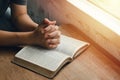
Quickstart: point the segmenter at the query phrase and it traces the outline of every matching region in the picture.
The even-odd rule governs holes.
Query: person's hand
[[[52,48],[56,48],[60,42],[60,34],[61,34],[59,30],[59,27],[55,25],[56,23],[56,21],[51,21],[47,19],[45,19],[44,22],[44,24],[39,25],[32,33],[31,37],[31,41],[33,41],[32,44],[35,45],[39,45],[44,47],[47,48],[51,49]],[[46,25],[48,26],[45,26]]]
[[[44,28],[45,35],[44,35],[47,40],[47,45],[48,43],[49,48],[53,48],[57,47],[57,46],[60,42],[60,38],[61,32],[59,31],[59,27],[55,25],[49,25],[48,27]]]
[[[56,46],[60,43],[60,39],[61,31],[60,33],[59,28],[56,24],[55,26],[56,22],[57,21],[51,21],[46,18],[45,17],[43,24],[48,24],[48,26],[42,29],[43,34],[44,32],[44,37],[46,38],[46,42],[48,45],[47,44],[48,48],[53,48],[58,47]]]

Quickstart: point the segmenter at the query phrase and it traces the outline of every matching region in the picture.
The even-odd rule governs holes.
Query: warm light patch
[[[79,9],[83,11],[98,21],[113,31],[119,35],[120,35],[120,20],[117,19],[109,14],[105,12],[101,9],[100,9],[86,0],[82,1],[84,0],[66,0],[69,2]]]
[[[120,20],[120,8],[119,10],[120,4],[120,0],[87,0],[99,7],[112,15]]]

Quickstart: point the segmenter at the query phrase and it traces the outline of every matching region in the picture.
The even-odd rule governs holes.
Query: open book
[[[31,46],[26,46],[18,52],[15,56],[13,60],[14,63],[29,69],[35,72],[40,73],[40,74],[45,76],[49,78],[53,78],[60,70],[66,63],[70,62],[75,58],[82,52],[86,49],[89,44],[89,43],[75,39],[64,35],[62,35],[61,38],[61,42],[58,46],[57,48],[53,49],[46,49],[41,47]]]

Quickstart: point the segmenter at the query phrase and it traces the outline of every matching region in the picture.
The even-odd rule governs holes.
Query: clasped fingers
[[[58,30],[54,31],[50,33],[46,33],[45,35],[45,38],[60,38],[61,32]]]
[[[56,48],[60,42],[60,38],[55,38],[57,39],[47,39],[46,41],[48,45],[48,48]]]
[[[49,25],[48,27],[44,28],[45,32],[52,32],[58,30],[60,28],[56,25]]]
[[[47,45],[48,43],[48,48],[56,48],[60,43],[60,38],[61,32],[59,31],[55,31],[49,34],[48,35],[47,39],[46,40]]]

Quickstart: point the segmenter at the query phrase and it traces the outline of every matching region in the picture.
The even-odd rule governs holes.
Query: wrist
[[[20,45],[31,45],[32,44],[32,40],[31,40],[30,36],[32,33],[32,31],[28,32],[17,32],[16,35],[17,41],[19,44]]]

